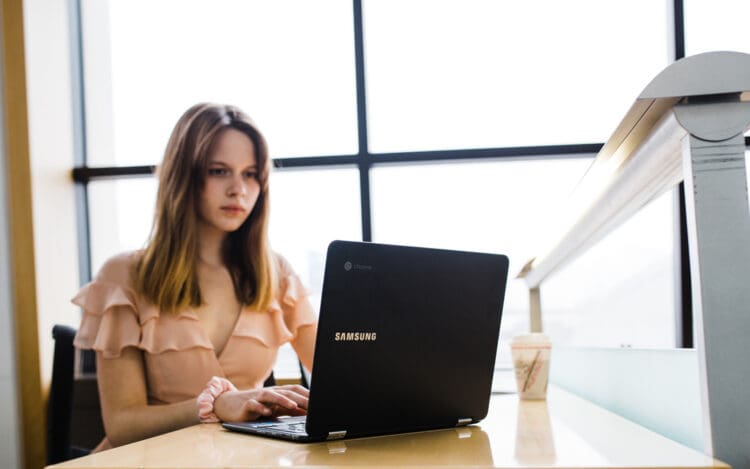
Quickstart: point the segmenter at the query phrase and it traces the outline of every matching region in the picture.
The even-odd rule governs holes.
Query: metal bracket
[[[337,440],[345,438],[347,431],[343,430],[344,431],[337,431],[329,432],[327,436],[326,440],[330,441],[333,440]]]

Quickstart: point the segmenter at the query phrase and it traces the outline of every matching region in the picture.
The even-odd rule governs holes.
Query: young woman
[[[201,422],[244,421],[279,415],[297,415],[306,413],[308,390],[297,385],[262,388],[262,384],[271,372],[279,346],[290,341],[305,368],[311,369],[317,322],[301,282],[284,259],[270,250],[267,232],[269,213],[269,173],[271,165],[265,140],[249,118],[236,107],[201,103],[184,113],[173,130],[160,168],[155,218],[150,240],[144,250],[120,255],[108,260],[92,282],[83,287],[72,301],[84,309],[81,325],[75,340],[76,347],[96,350],[100,398],[106,437],[96,450],[117,446]]]

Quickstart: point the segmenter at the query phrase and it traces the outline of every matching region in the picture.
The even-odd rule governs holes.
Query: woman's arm
[[[153,406],[148,406],[144,365],[141,351],[133,347],[124,348],[118,358],[104,358],[101,352],[97,352],[97,375],[104,427],[107,437],[113,446],[118,446],[199,423],[197,401],[194,399],[172,404]]]
[[[161,405],[148,405],[144,366],[142,352],[133,347],[126,347],[118,358],[105,358],[97,351],[97,369],[99,390],[104,427],[108,439],[113,446],[118,446],[199,423],[197,402],[194,398],[177,403]],[[309,392],[301,386],[281,386],[277,387],[229,392],[220,395],[215,401],[214,412],[221,421],[243,421],[254,420],[262,416],[291,415],[300,415],[306,412]]]

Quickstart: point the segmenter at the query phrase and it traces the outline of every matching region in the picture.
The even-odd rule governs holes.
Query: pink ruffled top
[[[267,311],[261,312],[243,308],[227,344],[217,357],[212,344],[199,322],[196,313],[188,309],[175,314],[161,314],[158,308],[133,291],[130,271],[138,253],[126,253],[108,260],[92,282],[84,286],[71,301],[83,309],[83,318],[74,342],[75,346],[82,349],[94,349],[107,358],[118,357],[125,347],[136,347],[143,352],[149,403],[154,404],[178,402],[198,396],[212,376],[228,378],[239,390],[260,387],[273,368],[278,349],[284,343],[291,342],[294,347],[299,327],[316,324],[316,318],[301,282],[284,258],[278,255],[280,286],[278,296]],[[295,348],[303,362],[312,362],[311,351]]]

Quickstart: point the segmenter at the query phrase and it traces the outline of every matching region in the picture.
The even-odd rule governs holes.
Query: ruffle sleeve
[[[272,309],[276,309],[280,314],[276,314],[279,332],[287,337],[287,341],[294,340],[300,327],[316,323],[317,319],[309,300],[309,294],[300,279],[287,260],[282,256],[278,254],[279,289],[278,300],[272,304]]]
[[[286,277],[282,283],[284,286],[283,293],[281,297],[281,309],[283,313],[283,321],[286,329],[290,332],[293,337],[297,335],[298,328],[315,323],[317,319],[309,299],[308,292],[297,275],[293,272]]]
[[[119,357],[123,349],[130,346],[137,346],[140,342],[140,327],[133,298],[121,285],[103,281],[93,281],[82,288],[71,301],[82,308],[83,314],[80,326],[74,340],[75,347],[83,349],[93,349],[102,353],[105,358]]]
[[[157,307],[135,293],[132,287],[130,272],[136,256],[132,253],[125,253],[114,257],[107,261],[92,282],[84,286],[71,301],[83,309],[83,317],[73,345],[79,348],[101,351],[106,359],[120,356],[124,348],[133,346],[150,354],[158,354],[168,351],[178,351],[196,348],[213,350],[212,344],[200,326],[197,315],[192,311],[188,310],[173,314],[160,314]]]

